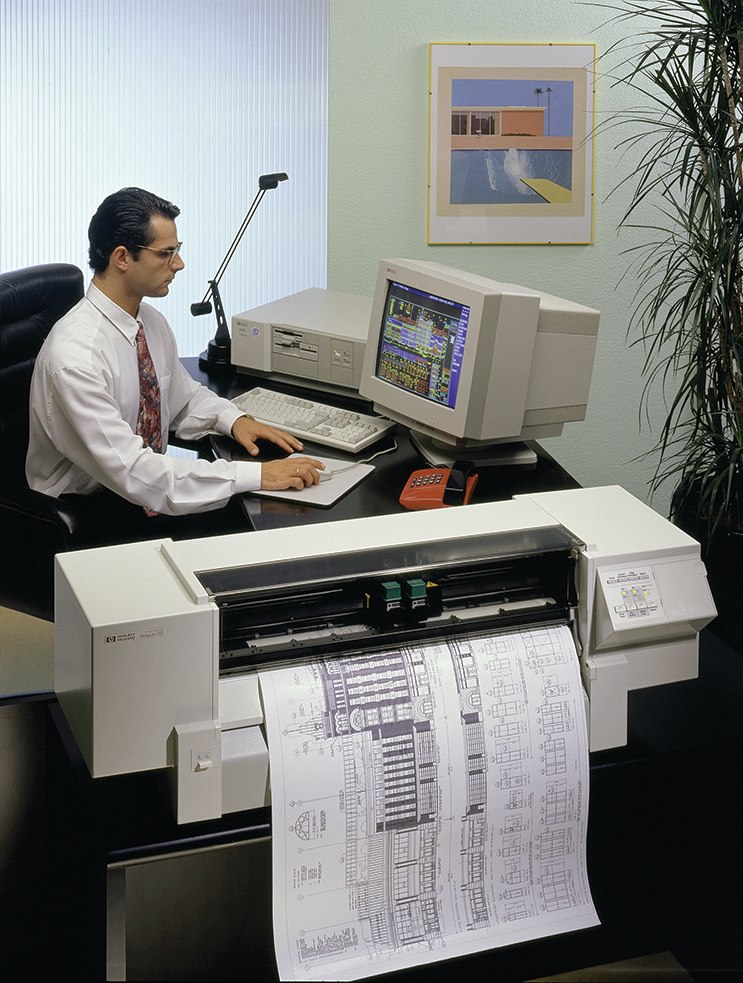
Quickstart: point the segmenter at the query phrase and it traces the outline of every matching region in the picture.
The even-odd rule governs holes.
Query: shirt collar
[[[92,281],[88,286],[87,298],[94,307],[111,323],[119,330],[130,343],[134,346],[138,327],[138,321],[107,297]]]

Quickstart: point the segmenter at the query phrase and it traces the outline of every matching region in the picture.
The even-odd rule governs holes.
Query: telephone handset
[[[469,462],[457,461],[450,467],[430,467],[414,471],[407,481],[399,499],[401,505],[410,510],[420,510],[455,506],[469,503],[478,481],[478,476]]]

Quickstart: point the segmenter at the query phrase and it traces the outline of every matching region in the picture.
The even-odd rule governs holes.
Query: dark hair
[[[138,246],[148,245],[154,238],[150,223],[155,214],[174,220],[180,213],[180,209],[170,202],[140,188],[130,187],[111,194],[102,202],[91,220],[88,231],[89,245],[89,264],[95,273],[102,273],[106,270],[111,253],[119,245],[125,246],[136,258],[139,254]]]

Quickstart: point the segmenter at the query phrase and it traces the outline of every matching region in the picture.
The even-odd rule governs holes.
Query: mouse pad
[[[303,457],[310,456],[320,461],[328,468],[334,472],[333,477],[316,485],[307,487],[301,490],[291,489],[276,491],[257,490],[245,493],[263,498],[270,498],[294,502],[298,504],[327,508],[331,506],[374,470],[374,465],[356,463],[346,460],[330,458],[323,455],[301,453],[289,457]]]
[[[277,491],[268,491],[258,490],[244,493],[248,495],[291,502],[301,505],[328,508],[334,504],[374,470],[374,466],[369,464],[356,463],[347,459],[338,459],[315,453],[304,452],[289,457],[305,457],[309,456],[321,461],[326,467],[334,472],[333,477],[314,486],[307,487],[302,490],[288,489]],[[212,445],[216,454],[227,459],[233,459],[232,451],[239,453],[241,449],[235,445],[234,441],[223,438],[212,440]],[[244,461],[249,459],[244,451]]]

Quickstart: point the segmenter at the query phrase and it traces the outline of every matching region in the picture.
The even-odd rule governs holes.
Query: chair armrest
[[[54,620],[54,557],[57,553],[94,546],[101,542],[100,529],[93,516],[87,512],[82,502],[57,499],[18,484],[0,484],[0,604],[47,620]]]
[[[8,522],[17,522],[30,530],[36,527],[38,534],[57,539],[59,547],[56,552],[95,545],[99,538],[98,524],[80,501],[70,501],[63,498],[55,498],[20,485],[0,486],[0,528]]]

